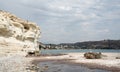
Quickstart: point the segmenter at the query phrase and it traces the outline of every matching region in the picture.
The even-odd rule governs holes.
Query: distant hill
[[[75,48],[88,49],[120,49],[120,40],[104,40],[100,41],[94,41],[80,42],[74,43],[74,46],[77,46]]]
[[[100,41],[92,41],[80,42],[72,43],[68,43],[54,44],[45,44],[44,48],[51,49],[120,49],[120,40],[102,40]]]

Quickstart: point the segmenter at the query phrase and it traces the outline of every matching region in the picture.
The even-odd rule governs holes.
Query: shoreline
[[[68,53],[64,54],[46,54],[38,56],[31,56],[25,57],[21,55],[18,54],[10,55],[2,57],[1,56],[0,63],[1,64],[3,64],[0,67],[1,67],[0,71],[5,71],[3,70],[10,71],[15,71],[22,72],[20,71],[24,72],[33,70],[31,71],[36,72],[38,66],[39,69],[43,67],[39,67],[39,64],[37,67],[37,64],[41,63],[54,62],[53,65],[54,67],[54,63],[59,65],[64,64],[65,66],[67,65],[71,68],[73,66],[81,67],[85,67],[89,70],[90,70],[94,69],[93,70],[97,69],[113,72],[120,72],[120,59],[116,59],[116,57],[120,57],[120,53],[102,53],[103,55],[102,59],[85,59],[84,57],[84,53]],[[30,67],[34,66],[34,68],[33,69]],[[13,68],[17,67],[16,68],[16,69]],[[50,65],[49,67],[51,67]],[[27,67],[27,71],[26,69]]]
[[[52,55],[46,55],[35,57],[28,57],[34,59],[30,62],[33,64],[37,64],[41,62],[45,62],[56,61],[56,63],[61,63],[59,64],[65,63],[63,64],[78,65],[87,67],[91,69],[98,69],[107,70],[113,72],[120,72],[120,59],[116,59],[116,57],[120,57],[120,53],[101,53],[105,56],[101,58],[103,59],[85,59],[83,56],[84,53],[66,53],[68,54],[64,54]]]

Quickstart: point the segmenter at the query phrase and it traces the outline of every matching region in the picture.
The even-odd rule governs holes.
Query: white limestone
[[[28,52],[27,51],[35,50],[39,48],[38,47],[37,43],[40,36],[40,30],[39,25],[38,27],[35,23],[31,22],[21,19],[10,13],[5,11],[0,10],[0,55],[3,54],[10,53],[8,54],[15,53],[23,52],[23,54]]]

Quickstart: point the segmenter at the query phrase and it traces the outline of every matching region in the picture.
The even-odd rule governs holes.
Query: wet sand
[[[84,53],[67,53],[69,54],[57,55],[47,55],[49,56],[45,55],[36,57],[31,57],[35,60],[32,61],[32,63],[38,65],[41,69],[42,67],[40,66],[46,67],[43,65],[47,65],[49,68],[45,71],[42,72],[70,72],[70,71],[72,72],[72,70],[78,72],[120,72],[120,59],[116,59],[116,57],[120,56],[120,53],[103,53],[104,57],[103,55],[102,59],[85,59],[83,56]],[[58,69],[56,70],[54,68],[55,65],[56,69]],[[58,71],[57,70],[59,70],[61,69],[61,71]],[[60,66],[63,65],[65,66]],[[56,71],[52,71],[54,70],[55,70]],[[48,70],[50,71],[47,71]],[[84,71],[85,70],[87,71]]]

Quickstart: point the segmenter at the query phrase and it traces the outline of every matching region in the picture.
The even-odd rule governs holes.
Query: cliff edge
[[[0,55],[6,55],[14,53],[19,53],[25,55],[26,55],[27,52],[30,51],[38,50],[38,45],[37,43],[40,36],[40,30],[39,25],[38,27],[35,23],[27,21],[28,20],[24,20],[20,18],[19,18],[13,14],[10,13],[5,11],[0,10]]]

